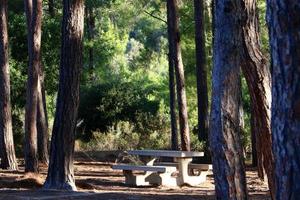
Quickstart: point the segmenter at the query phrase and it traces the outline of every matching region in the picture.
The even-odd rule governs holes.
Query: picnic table
[[[112,166],[112,169],[123,170],[125,177],[125,183],[129,185],[145,185],[154,184],[168,186],[180,186],[185,184],[189,185],[194,186],[198,185],[206,180],[207,171],[211,169],[211,165],[203,164],[191,164],[192,160],[196,157],[200,157],[204,156],[204,152],[184,151],[158,150],[131,150],[126,152],[129,153],[127,154],[140,156],[145,161],[143,165],[128,165],[120,164]],[[173,158],[173,162],[169,163],[161,162],[155,163],[156,160],[161,157],[166,157]],[[132,171],[142,171],[145,173],[141,175],[134,175]],[[198,170],[199,173],[195,175],[196,174],[191,173],[193,168]],[[173,176],[176,171],[177,176]]]

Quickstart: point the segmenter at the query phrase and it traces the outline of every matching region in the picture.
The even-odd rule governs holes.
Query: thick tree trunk
[[[207,141],[208,137],[208,100],[207,77],[206,59],[205,46],[205,38],[204,15],[204,4],[203,0],[194,0],[195,33],[196,55],[196,63],[197,89],[198,111],[198,137],[200,141]]]
[[[37,130],[38,150],[38,158],[41,163],[48,164],[49,160],[48,143],[49,138],[48,125],[48,121],[46,103],[46,98],[44,84],[44,76],[42,66],[41,64],[39,74],[38,91],[37,112]]]
[[[60,73],[59,88],[56,109],[55,119],[53,129],[51,144],[49,169],[46,181],[44,185],[44,189],[53,189],[76,190],[74,178],[73,160],[75,136],[76,121],[79,102],[80,73],[82,65],[82,50],[83,44],[82,44],[84,24],[84,0],[64,0],[63,5],[62,41]]]
[[[213,84],[212,99],[212,106],[210,122],[210,132],[209,137],[213,163],[213,168],[216,193],[216,198],[221,200],[230,199],[247,199],[247,192],[244,163],[243,152],[240,139],[239,118],[240,90],[240,61],[239,57],[242,39],[242,32],[240,24],[242,19],[242,15],[243,11],[239,0],[232,1],[222,0],[215,1],[214,16],[214,64],[212,84]]]
[[[178,131],[177,127],[176,110],[176,99],[175,78],[175,73],[174,69],[175,69],[174,57],[177,57],[174,54],[175,40],[173,31],[172,26],[172,18],[173,16],[169,9],[167,9],[167,13],[168,31],[168,40],[169,46],[168,44],[169,50],[168,56],[169,68],[169,82],[170,102],[170,107],[171,127],[171,146],[172,150],[178,150]]]
[[[37,144],[37,130],[36,126],[37,120],[37,112],[38,90],[38,84],[39,70],[41,63],[41,34],[42,12],[42,0],[25,0],[26,15],[27,19],[28,33],[28,41],[29,63],[28,71],[27,92],[26,102],[25,125],[25,172],[38,172]]]
[[[0,0],[0,92],[0,150],[0,154],[1,162],[0,167],[3,169],[17,170],[18,168],[15,152],[13,139],[12,124],[11,110],[10,97],[10,80],[8,58],[8,41],[7,18],[7,0]]]
[[[242,68],[250,92],[252,112],[252,130],[256,138],[256,148],[258,155],[258,170],[260,178],[264,178],[263,168],[267,175],[271,194],[274,199],[274,160],[272,150],[272,144],[270,123],[271,117],[270,119],[271,111],[270,113],[271,101],[271,77],[269,68],[267,65],[267,60],[262,53],[260,49],[260,41],[258,19],[256,4],[256,0],[243,0],[244,6],[246,10],[246,22],[243,28],[244,51],[242,56],[243,62]]]
[[[171,34],[174,40],[174,46],[173,50],[172,55],[174,55],[173,60],[175,68],[176,79],[177,93],[177,97],[179,113],[180,137],[181,135],[181,149],[185,151],[190,151],[190,141],[188,119],[187,101],[186,97],[185,84],[184,69],[182,59],[180,43],[179,22],[177,3],[177,0],[167,0],[167,9],[169,13],[169,19],[173,19],[168,24],[168,29],[170,29]]]
[[[300,134],[300,73],[299,69],[300,63],[300,11],[300,2],[292,0],[267,0],[267,6],[268,10],[267,15],[270,37],[272,64],[272,130],[273,148],[275,164],[275,171],[276,199],[281,200],[293,199],[294,200],[299,199],[300,195]]]

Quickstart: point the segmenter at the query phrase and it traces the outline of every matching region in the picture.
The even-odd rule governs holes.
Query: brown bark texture
[[[46,104],[45,92],[44,83],[44,74],[41,59],[41,49],[39,49],[39,56],[35,59],[39,59],[39,61],[33,61],[29,60],[29,63],[34,62],[39,64],[38,73],[37,78],[34,71],[34,78],[38,79],[36,90],[33,93],[37,95],[37,99],[36,103],[37,107],[36,113],[37,115],[36,120],[37,142],[37,148],[38,160],[45,164],[49,163],[48,162],[48,140],[49,136],[48,129],[48,122]],[[41,32],[42,13],[37,14],[36,18],[32,17],[37,13],[33,13],[33,7],[32,7],[35,2],[32,0],[24,0],[25,5],[28,30],[28,43],[29,59],[33,59],[30,52],[33,50],[31,46],[37,43],[41,43],[40,39],[34,40],[30,39],[36,36],[34,34],[42,35],[36,32]],[[35,27],[33,26],[33,20],[35,20],[35,23],[41,23]],[[37,10],[34,10],[36,12],[42,12],[42,8]],[[40,46],[42,44],[36,44]],[[42,6],[41,4],[37,6]],[[37,36],[40,37],[42,36]]]
[[[204,14],[204,4],[203,0],[194,0],[194,7],[195,29],[195,34],[196,56],[196,68],[197,88],[198,122],[198,137],[200,141],[208,141],[208,125],[209,121],[208,112],[208,99],[207,76],[206,58],[205,47],[205,37]]]
[[[272,113],[271,122],[274,158],[275,162],[275,175],[276,199],[285,200],[294,200],[299,199],[300,195],[300,133],[300,47],[300,1],[288,0],[267,0],[267,16],[270,38],[272,65]]]
[[[82,58],[84,19],[84,0],[63,0],[63,7],[62,37],[61,58],[60,68],[59,89],[56,107],[56,111],[51,142],[50,159],[48,174],[43,188],[47,189],[76,190],[74,175],[73,161],[74,153],[75,134],[76,122],[79,100],[80,73],[82,66]]]
[[[38,158],[40,162],[44,164],[48,164],[49,160],[48,143],[49,139],[48,122],[47,112],[46,103],[46,97],[44,85],[44,74],[42,64],[40,66],[39,75],[37,105],[37,122],[36,127],[37,125],[37,136],[38,154]]]
[[[178,9],[177,0],[167,0],[167,9],[169,14],[170,23],[168,23],[168,28],[172,34],[174,42],[174,47],[172,51],[172,55],[174,55],[173,60],[175,68],[177,96],[179,115],[180,134],[181,138],[181,149],[185,151],[190,151],[190,137],[188,121],[188,111],[185,84],[184,69],[181,52],[180,41],[179,24]]]
[[[168,55],[169,69],[169,87],[170,103],[170,107],[171,127],[171,146],[172,150],[178,150],[178,130],[177,126],[176,107],[176,102],[175,73],[175,68],[174,57],[177,57],[174,54],[175,41],[172,25],[173,16],[170,10],[171,9],[167,9],[167,13],[168,33],[168,45],[169,51]]]
[[[253,119],[252,119],[254,114],[252,110],[251,115],[250,123],[251,131],[251,148],[252,152],[251,150],[252,158],[252,167],[258,167],[258,156],[256,144],[257,144],[256,140],[256,136],[254,131],[252,129],[254,128],[255,124]],[[261,178],[260,175],[259,177]]]
[[[26,100],[25,117],[25,167],[25,172],[38,172],[38,166],[37,143],[37,129],[36,125],[37,121],[37,110],[39,75],[39,70],[41,63],[41,34],[42,12],[42,0],[25,0],[25,9],[27,21],[28,33],[28,42],[29,64],[28,69],[27,92]]]
[[[242,42],[242,32],[240,24],[242,19],[243,10],[241,8],[241,0],[219,0],[214,2],[214,39],[213,50],[214,48],[213,61],[212,94],[212,103],[210,123],[209,143],[212,156],[216,195],[216,199],[224,200],[229,199],[248,199],[247,192],[244,161],[240,137],[239,117],[240,91],[240,65],[241,61],[239,56]]]
[[[267,60],[261,51],[260,44],[259,27],[256,0],[243,0],[245,11],[244,13],[246,18],[243,28],[243,52],[242,56],[243,61],[242,68],[249,90],[251,102],[252,113],[251,120],[251,129],[255,138],[256,146],[259,176],[264,179],[264,170],[266,173],[268,178],[268,182],[271,194],[274,199],[274,160],[272,150],[271,125],[271,76]]]
[[[0,150],[0,154],[1,162],[0,167],[3,169],[17,170],[18,168],[15,152],[13,139],[12,122],[11,110],[10,95],[10,79],[8,59],[8,41],[7,18],[7,0],[0,0],[0,92]]]

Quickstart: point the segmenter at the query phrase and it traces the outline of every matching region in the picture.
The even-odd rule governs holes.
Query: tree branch
[[[166,25],[167,23],[167,21],[161,18],[154,15],[152,14],[154,13],[149,13],[148,11],[144,10],[144,14],[145,13],[156,19],[157,19],[165,23]]]

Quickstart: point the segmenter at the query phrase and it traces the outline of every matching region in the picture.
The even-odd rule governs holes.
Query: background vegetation
[[[91,41],[85,33],[84,65],[81,84],[81,102],[79,110],[77,136],[77,150],[99,150],[145,148],[165,149],[170,147],[170,123],[169,110],[167,42],[166,6],[164,1],[152,0],[129,1],[117,0],[86,0],[86,8],[92,7],[95,15],[95,36]],[[24,109],[26,93],[27,63],[27,51],[26,24],[22,0],[11,0],[9,4],[9,24],[10,58],[14,137],[18,153],[22,152],[24,125]],[[51,125],[54,117],[55,101],[57,92],[60,40],[61,18],[62,12],[60,4],[56,3],[56,14],[53,18],[47,12],[47,1],[44,5],[42,44],[42,57],[45,75],[48,115]],[[187,0],[182,0],[180,11],[180,24],[182,43],[183,59],[185,68],[189,114],[189,121],[192,132],[192,149],[200,150],[204,147],[197,139],[197,112],[194,34],[193,11],[193,1]],[[207,54],[209,93],[211,92],[212,44],[211,19],[211,2],[207,0],[205,13],[206,39],[206,48]],[[250,101],[245,81],[243,79],[243,101],[245,125],[243,129],[243,137],[244,147],[247,151],[251,151],[250,134]],[[267,55],[268,49],[268,35],[264,17],[266,5],[260,0],[259,5],[263,50]],[[88,52],[91,47],[94,52],[94,65],[90,69]]]

